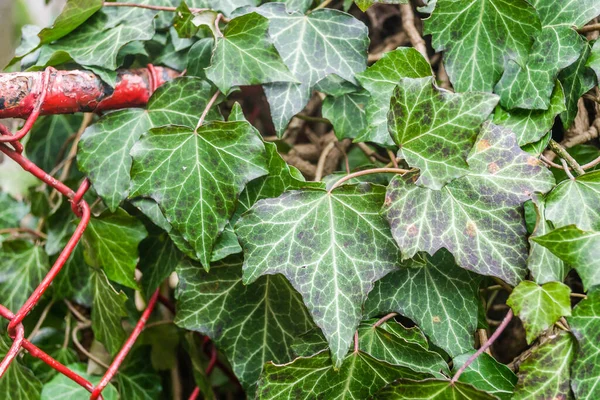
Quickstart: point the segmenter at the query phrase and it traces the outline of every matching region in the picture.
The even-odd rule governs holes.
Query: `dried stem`
[[[295,115],[296,118],[309,122],[314,122],[330,124],[330,122],[328,119],[324,118],[311,116],[303,114],[299,114]]]
[[[509,310],[501,323],[496,330],[488,340],[462,365],[452,378],[451,383],[455,383],[468,366],[474,362],[479,356],[489,348],[502,333],[506,327],[507,327],[513,316],[513,311]]]
[[[398,164],[396,155],[391,151],[392,150],[387,149],[388,156],[389,156],[392,163],[395,169],[399,167]]]
[[[104,2],[103,5],[105,7],[130,7],[141,8],[159,11],[176,12],[178,8],[174,7],[162,6],[139,4],[134,3],[112,2]],[[194,13],[198,13],[208,11],[211,9],[203,8],[189,8],[190,12]]]
[[[408,170],[397,168],[375,168],[356,172],[343,177],[339,180],[330,188],[329,193],[330,193],[344,182],[345,182],[353,178],[371,174],[384,173],[393,173],[402,175],[412,171],[413,170]]]
[[[92,324],[84,323],[78,323],[75,327],[72,332],[72,340],[74,344],[80,352],[100,366],[108,370],[109,366],[86,349],[79,341],[77,335],[80,330],[89,328]]]
[[[578,32],[582,34],[595,31],[600,31],[600,23],[595,23],[597,24],[591,24],[583,27],[577,30]]]
[[[66,300],[64,300],[65,304],[66,304],[70,311],[80,322],[91,325],[91,321],[80,313],[70,301]]]
[[[411,4],[401,4],[400,7],[402,18],[402,26],[414,48],[422,54],[425,59],[429,62],[426,44],[421,35],[417,29],[415,25],[415,16]]]
[[[335,146],[335,141],[331,141],[323,150],[319,159],[318,162],[314,180],[319,182],[322,178],[324,168],[326,159],[331,151]]]
[[[560,160],[564,171],[569,178],[569,179],[574,181],[575,179],[575,178],[571,172],[571,171],[565,160],[561,158]]]
[[[29,335],[27,339],[28,341],[32,341],[32,340],[37,334],[41,328],[50,310],[54,303],[53,301],[50,301],[47,305],[43,310],[36,324]]]
[[[62,349],[66,349],[69,343],[70,336],[71,318],[71,313],[67,313],[66,317],[65,318],[65,324],[66,322],[64,339],[62,346]]]
[[[324,8],[328,6],[333,0],[324,0],[323,2],[313,9],[313,11],[316,10]]]
[[[10,234],[12,235],[20,233],[27,233],[40,238],[42,239],[46,239],[48,237],[45,233],[35,230],[28,228],[7,228],[5,229],[0,229],[0,235],[5,234]]]
[[[482,345],[488,341],[487,329],[478,329],[477,332],[479,339],[480,344]],[[489,348],[485,350],[486,353],[491,356],[491,351]]]
[[[571,167],[578,175],[582,175],[586,172],[582,168],[577,162],[566,150],[562,145],[555,141],[556,140],[550,139],[549,146],[552,150],[556,154],[560,157],[565,160],[569,167]]]

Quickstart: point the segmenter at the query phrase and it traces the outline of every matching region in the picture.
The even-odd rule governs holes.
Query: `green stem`
[[[565,161],[578,175],[582,175],[586,173],[581,166],[577,162],[567,151],[564,147],[554,140],[552,138],[549,143],[549,146],[552,150],[557,155]]]

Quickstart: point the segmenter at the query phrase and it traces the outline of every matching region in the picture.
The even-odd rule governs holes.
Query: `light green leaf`
[[[395,269],[400,259],[400,252],[389,233],[389,229],[377,212],[384,199],[384,188],[376,185],[365,184],[361,185],[345,185],[330,193],[323,190],[307,190],[287,192],[277,198],[261,200],[240,218],[235,229],[245,254],[244,269],[244,282],[251,283],[262,275],[280,273],[284,275],[301,294],[315,322],[322,330],[330,345],[334,364],[339,367],[352,341],[352,337],[361,319],[362,305],[376,280]]]
[[[494,123],[509,129],[515,133],[517,141],[520,146],[540,140],[546,133],[552,129],[557,115],[566,110],[565,103],[565,98],[561,83],[556,83],[549,108],[546,110],[529,110],[521,109],[507,110],[499,106],[495,110],[493,119]]]
[[[150,99],[147,110],[137,109],[130,109],[113,112],[102,117],[98,122],[86,129],[79,144],[78,159],[79,168],[89,177],[95,189],[110,210],[114,211],[127,196],[130,188],[130,171],[132,163],[130,152],[133,146],[149,128],[172,124],[195,127],[202,112],[214,92],[210,84],[198,78],[184,77],[178,78],[159,87]],[[207,119],[219,119],[218,111],[213,111],[208,114]]]
[[[369,398],[385,385],[399,378],[411,378],[418,379],[428,376],[411,371],[404,367],[392,365],[376,359],[361,351],[350,353],[343,361],[339,369],[334,368],[327,352],[323,351],[309,358],[300,357],[288,364],[280,365],[266,364],[264,373],[259,384],[259,399],[294,399],[311,397],[331,400],[344,399],[365,399]]]
[[[478,390],[472,386],[459,381],[452,384],[448,381],[444,380],[436,380],[432,379],[417,381],[406,379],[401,379],[387,386],[372,398],[379,400],[470,400],[493,400],[497,397]]]
[[[467,157],[476,140],[482,124],[488,117],[498,102],[498,97],[492,94],[471,92],[458,94],[435,87],[433,77],[426,78],[402,78],[391,97],[388,127],[393,140],[401,148],[400,153],[409,165],[419,168],[422,172],[416,184],[437,190],[452,180],[468,173]]]
[[[169,223],[191,244],[204,267],[208,269],[213,247],[219,234],[223,231],[228,220],[234,212],[237,198],[248,182],[267,173],[267,167],[264,146],[251,124],[245,122],[211,122],[201,126],[195,132],[192,128],[173,126],[153,129],[134,146],[131,152],[134,161],[132,171],[132,196],[145,196],[153,198],[159,205]],[[158,165],[155,160],[163,160]]]
[[[355,0],[356,5],[363,11],[365,11],[370,7],[375,4],[407,4],[409,0]]]
[[[363,72],[356,75],[358,81],[368,91],[371,96],[366,110],[368,125],[367,131],[356,138],[355,142],[371,142],[391,147],[394,143],[388,132],[388,114],[390,107],[390,102],[394,90],[402,78],[424,78],[432,75],[431,68],[426,59],[414,48],[401,47],[383,55],[383,57]]]
[[[218,37],[210,66],[206,70],[206,76],[224,93],[229,93],[232,86],[260,84],[272,82],[297,82],[294,77],[287,68],[269,39],[268,32],[269,21],[261,15],[254,13],[250,13],[231,20],[223,32],[223,37]]]
[[[90,394],[86,389],[63,374],[57,374],[51,381],[44,385],[41,396],[41,400],[54,400],[58,399],[65,400],[80,400],[84,398],[88,398]],[[85,364],[77,363],[66,366],[71,370],[90,382],[94,385],[98,384],[102,377],[90,375],[86,372]],[[113,385],[109,383],[102,392],[102,396],[104,400],[118,400],[119,397],[117,391]]]
[[[525,0],[459,0],[457,1],[438,1],[430,19],[425,20],[424,28],[426,34],[432,34],[432,44],[436,51],[444,51],[445,66],[454,88],[459,92],[476,91],[491,92],[505,70],[509,57],[519,62],[525,62],[535,34],[540,30],[540,23],[535,9]]]
[[[102,8],[103,2],[102,0],[68,0],[61,13],[56,19],[51,27],[45,28],[40,31],[38,35],[42,44],[49,43],[59,39],[65,36],[82,24],[97,11]]]
[[[585,289],[600,284],[600,270],[597,266],[597,263],[600,258],[600,232],[594,231],[583,231],[579,229],[574,225],[570,225],[554,230],[542,236],[531,239],[540,244],[548,249],[555,255],[574,267],[577,271],[583,282]]]
[[[600,350],[598,347],[597,335],[600,330],[600,288],[596,287],[588,292],[587,298],[581,301],[573,310],[573,316],[568,319],[571,329],[579,344],[579,349],[574,363],[571,370],[571,387],[577,399],[588,400],[597,399],[600,395]]]
[[[398,176],[390,183],[383,212],[391,227],[394,237],[403,251],[404,258],[410,258],[420,250],[432,254],[442,247],[447,248],[455,257],[459,266],[485,275],[496,276],[515,286],[526,273],[526,257],[528,249],[522,205],[535,192],[546,192],[553,187],[554,180],[550,172],[535,158],[522,151],[517,145],[513,133],[492,124],[486,124],[467,161],[470,166],[470,174],[453,181],[438,191],[416,186],[413,175]]]
[[[26,144],[25,149],[28,158],[45,171],[50,172],[60,160],[59,157],[62,148],[69,137],[77,133],[82,121],[82,116],[76,114],[72,115],[56,115],[40,117],[34,125],[29,135],[29,139]]]
[[[14,312],[20,309],[31,294],[40,283],[50,268],[48,257],[42,247],[34,245],[23,240],[5,241],[0,248],[0,303]]]
[[[486,353],[482,353],[468,366],[460,376],[458,381],[473,385],[477,389],[488,393],[497,397],[501,400],[509,400],[512,398],[514,387],[517,382],[517,376],[505,365],[498,362],[491,356]],[[459,356],[453,359],[454,373],[465,363],[474,352],[470,352]]]
[[[380,327],[374,327],[373,324],[376,320],[371,320],[361,324],[358,329],[360,350],[370,355],[375,358],[391,364],[407,367],[414,371],[423,373],[442,378],[444,377],[443,373],[449,373],[447,364],[438,353],[429,350],[421,344],[413,341],[409,341],[405,339],[406,334],[394,334],[398,331],[407,330],[403,326],[395,322],[388,322]],[[388,329],[388,326],[394,327]]]
[[[396,312],[411,319],[428,335],[432,342],[454,356],[464,353],[473,349],[474,340],[473,335],[477,327],[478,291],[481,277],[457,267],[451,254],[445,250],[440,250],[433,256],[426,255],[418,256],[409,262],[407,267],[391,273],[376,283],[365,305],[365,315],[370,316],[383,315],[390,312]]]
[[[5,399],[18,400],[38,400],[42,391],[42,384],[39,379],[35,376],[31,370],[22,365],[21,361],[17,358],[10,365],[0,380],[0,397]],[[0,357],[4,358],[8,352],[10,347],[10,339],[3,334],[0,338]]]
[[[5,192],[0,192],[0,229],[19,227],[20,221],[29,213],[29,206],[24,203],[13,198],[12,196]]]
[[[200,332],[209,336],[227,356],[236,374],[245,388],[251,393],[266,362],[271,361],[280,363],[292,360],[293,356],[290,346],[294,338],[314,326],[300,296],[282,276],[278,275],[262,277],[250,285],[243,284],[241,271],[242,261],[238,258],[231,258],[211,266],[211,271],[207,273],[198,265],[185,260],[177,269],[179,284],[177,292],[177,307],[176,324],[183,328]]]
[[[600,197],[600,171],[596,171],[579,176],[574,180],[568,179],[562,182],[558,185],[547,195],[546,202],[546,211],[545,215],[547,219],[553,222],[555,227],[559,228],[564,226],[573,224],[583,230],[596,230],[600,231],[600,209],[599,205]]]
[[[117,353],[126,337],[125,332],[121,324],[122,317],[126,316],[127,312],[125,308],[126,296],[123,292],[117,292],[111,285],[103,271],[92,269],[90,280],[93,298],[91,318],[92,322],[92,328],[96,340],[100,341],[112,355]]]
[[[578,102],[581,96],[593,88],[596,84],[596,78],[593,70],[586,65],[591,53],[591,47],[590,43],[586,41],[584,45],[584,49],[577,61],[559,73],[558,78],[565,90],[566,110],[561,113],[561,118],[564,127],[568,129],[573,122],[578,112]]]
[[[366,128],[366,106],[371,96],[367,92],[363,91],[358,93],[345,94],[337,97],[327,96],[322,105],[322,116],[330,120],[334,128],[335,135],[340,141],[346,138],[354,138],[361,135]]]
[[[536,283],[541,284],[555,281],[562,282],[565,278],[570,269],[562,260],[553,254],[547,249],[534,241],[533,238],[541,236],[553,230],[553,226],[546,218],[546,205],[543,197],[535,193],[532,198],[535,209],[536,217],[536,223],[532,234],[529,239],[530,249],[527,264]]]
[[[518,375],[519,380],[515,388],[513,399],[518,400],[527,400],[571,398],[569,384],[570,374],[569,370],[575,354],[575,343],[573,337],[567,332],[562,332],[549,340],[539,347],[533,350],[531,355],[521,364]]]
[[[562,283],[558,282],[550,282],[540,286],[533,282],[529,281],[522,281],[511,293],[506,303],[522,321],[526,332],[526,339],[529,344],[533,342],[540,334],[549,328],[562,317],[571,315],[570,296],[571,289]]]
[[[116,213],[105,212],[97,218],[92,218],[89,223],[84,235],[85,256],[88,263],[93,266],[102,268],[110,279],[123,285],[136,289],[138,285],[134,278],[134,271],[138,262],[138,245],[147,235],[146,230],[141,222],[128,214],[122,209],[117,209]]]

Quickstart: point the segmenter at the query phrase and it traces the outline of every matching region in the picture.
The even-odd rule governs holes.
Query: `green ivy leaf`
[[[105,212],[97,218],[91,219],[84,234],[84,241],[86,261],[93,266],[102,268],[110,279],[121,284],[135,289],[139,287],[134,278],[134,273],[138,260],[138,245],[147,235],[146,230],[141,222],[128,214],[122,209],[117,209],[116,213]]]
[[[355,4],[364,12],[365,11],[370,7],[375,4],[407,4],[408,0],[354,0]]]
[[[342,140],[346,138],[354,138],[360,135],[366,128],[367,123],[366,118],[366,106],[371,96],[367,92],[363,91],[362,92],[345,94],[337,97],[327,96],[322,105],[322,113],[323,117],[329,119],[333,125],[335,134],[338,140]]]
[[[206,366],[204,360],[204,355],[202,351],[202,344],[200,343],[201,339],[198,335],[194,335],[192,332],[188,332],[185,337],[184,347],[190,358],[192,364],[194,379],[194,381],[199,388],[205,400],[214,400],[215,396],[209,376],[206,373]]]
[[[161,377],[153,370],[146,350],[147,348],[137,348],[128,355],[127,361],[120,369],[116,377],[118,384],[120,399],[151,400],[158,400],[162,391],[161,382]]]
[[[210,63],[213,49],[214,41],[212,38],[205,38],[199,40],[191,47],[187,53],[187,69],[186,75],[206,79],[206,74],[205,69],[210,66]]]
[[[578,112],[578,103],[581,96],[593,88],[596,84],[596,78],[593,70],[586,65],[591,53],[591,47],[590,43],[586,41],[582,52],[578,60],[570,66],[560,72],[558,78],[565,90],[566,110],[561,113],[561,119],[565,128],[569,128],[573,122]]]
[[[409,368],[414,371],[423,373],[442,378],[444,377],[443,373],[449,373],[447,364],[439,354],[429,350],[422,343],[406,340],[407,334],[401,331],[408,330],[396,322],[388,322],[379,327],[374,327],[373,324],[376,320],[371,320],[361,324],[358,329],[359,339],[359,348],[364,352],[379,360],[395,365],[399,365]]]
[[[381,315],[391,312],[396,312],[413,320],[430,338],[432,342],[454,356],[473,350],[473,333],[477,327],[478,291],[480,283],[480,277],[457,266],[451,254],[445,250],[440,250],[433,256],[425,255],[412,259],[407,267],[391,273],[376,283],[365,305],[365,315],[370,316]]]
[[[590,67],[596,74],[597,79],[600,83],[600,42],[598,39],[592,47],[590,55],[587,61],[586,66]]]
[[[117,292],[111,285],[103,271],[99,270],[93,269],[90,276],[91,289],[93,297],[91,318],[92,322],[92,329],[97,340],[104,344],[107,350],[113,355],[117,353],[126,337],[125,332],[121,324],[122,317],[126,316],[127,312],[125,308],[126,296],[123,292]]]
[[[555,281],[562,282],[565,278],[570,269],[562,260],[553,254],[547,249],[534,241],[533,238],[541,236],[553,230],[553,226],[546,218],[546,204],[543,198],[535,193],[532,198],[535,209],[536,217],[536,224],[532,234],[529,239],[530,249],[529,256],[527,261],[528,267],[536,283],[541,284]]]
[[[81,25],[98,10],[102,8],[103,2],[102,0],[68,0],[61,13],[56,19],[51,27],[42,29],[38,35],[42,44],[50,43],[67,35]]]
[[[206,75],[222,92],[227,94],[233,86],[260,84],[272,82],[295,82],[296,80],[283,62],[269,38],[268,33],[269,21],[264,17],[255,13],[250,13],[231,20],[223,32],[223,37],[218,37],[210,66],[206,70]]]
[[[364,71],[356,75],[357,80],[369,93],[371,97],[366,110],[368,127],[364,134],[356,138],[356,142],[371,142],[391,147],[394,143],[388,132],[388,114],[390,107],[390,102],[394,90],[402,78],[424,78],[432,75],[431,68],[426,59],[414,48],[401,47],[397,49],[384,54],[382,58]]]
[[[168,236],[164,233],[159,235],[153,235],[141,243],[140,250],[140,265],[142,273],[140,284],[147,299],[151,297],[154,292],[161,284],[175,269],[183,256]]]
[[[113,112],[102,117],[98,122],[86,129],[79,144],[78,159],[79,168],[90,178],[97,192],[110,210],[115,211],[119,205],[128,195],[130,187],[130,171],[132,163],[130,152],[133,146],[150,128],[173,124],[191,127],[195,127],[202,112],[214,92],[210,84],[197,78],[183,77],[167,83],[158,88],[148,102],[147,110],[137,109],[130,109]],[[218,110],[208,113],[208,119],[219,119]]]
[[[50,268],[48,257],[43,248],[23,240],[5,241],[0,248],[0,264],[2,267],[2,272],[0,275],[0,303],[14,312],[22,306],[34,290],[40,283]]]
[[[561,84],[557,83],[554,88],[549,108],[546,110],[529,110],[521,109],[507,110],[499,106],[495,110],[493,120],[495,124],[500,125],[514,132],[520,146],[540,140],[546,133],[552,129],[557,115],[566,110],[565,103],[565,98]]]
[[[173,26],[177,33],[180,38],[191,38],[198,32],[199,28],[194,22],[195,15],[191,13],[191,12],[185,1],[181,1],[175,12],[175,17],[173,21]]]
[[[401,379],[389,385],[375,395],[373,399],[382,400],[448,400],[452,399],[469,400],[494,400],[494,396],[478,390],[471,385],[460,382],[450,383],[450,381],[429,379],[427,380],[417,381],[406,379]]]
[[[330,345],[335,366],[339,367],[351,343],[353,334],[361,319],[361,307],[374,282],[395,268],[400,259],[400,251],[389,234],[389,229],[378,212],[384,196],[384,187],[366,184],[362,185],[345,185],[330,193],[323,190],[307,190],[287,192],[277,198],[261,200],[239,219],[235,229],[245,254],[244,269],[244,283],[251,283],[264,274],[282,273],[301,294],[315,322],[323,331]],[[313,282],[321,282],[315,287]]]
[[[395,143],[401,148],[400,153],[409,165],[419,168],[422,172],[416,184],[438,190],[452,180],[468,173],[467,157],[476,140],[482,124],[488,117],[498,102],[497,96],[486,93],[465,93],[457,94],[436,87],[432,76],[427,78],[402,78],[391,98],[388,128]]]
[[[34,375],[32,371],[24,366],[18,358],[10,364],[0,381],[0,397],[13,400],[38,400],[42,391],[42,384],[38,378]],[[0,338],[0,357],[3,359],[9,351],[10,345],[9,339],[3,334]],[[7,304],[3,302],[5,306]]]
[[[420,187],[414,184],[414,175],[393,178],[389,186],[383,213],[391,226],[394,237],[403,251],[404,258],[412,257],[419,251],[426,251],[431,254],[444,247],[454,254],[459,266],[486,275],[496,276],[515,286],[526,273],[527,244],[526,229],[521,206],[534,192],[546,192],[552,188],[554,180],[550,173],[538,160],[524,152],[517,146],[513,133],[492,124],[486,124],[467,161],[470,167],[469,174],[450,183],[438,191]]]
[[[581,301],[573,310],[573,316],[568,319],[571,329],[579,344],[579,349],[574,363],[571,369],[571,387],[577,399],[582,399],[589,400],[597,398],[600,394],[600,372],[599,368],[600,354],[600,350],[598,347],[597,336],[600,329],[600,288],[596,287],[588,292],[587,298]]]
[[[41,400],[53,400],[57,399],[66,400],[78,400],[89,397],[90,393],[86,389],[63,374],[57,374],[51,381],[44,385],[41,396]],[[90,382],[94,385],[98,384],[102,377],[90,375],[86,372],[86,365],[81,363],[76,363],[66,366],[71,370]],[[117,391],[113,385],[109,383],[102,392],[102,396],[104,400],[118,400],[119,397]]]
[[[147,196],[153,198],[160,206],[165,216],[172,226],[191,244],[204,267],[208,270],[213,247],[218,236],[223,230],[229,218],[235,210],[236,199],[248,182],[267,173],[267,169],[264,145],[248,122],[210,122],[195,130],[185,127],[171,126],[153,129],[134,146],[131,152],[134,161],[132,171],[132,196]],[[165,161],[157,164],[156,159]]]
[[[540,286],[533,282],[529,281],[522,281],[511,293],[506,303],[523,322],[526,333],[526,338],[528,343],[532,343],[541,333],[549,328],[562,317],[571,315],[570,296],[571,291],[569,287],[559,282],[550,282]]]
[[[378,360],[361,351],[350,353],[343,361],[338,370],[334,368],[327,352],[323,351],[309,358],[300,357],[288,364],[280,365],[266,364],[258,389],[260,399],[295,399],[299,393],[312,393],[316,398],[331,399],[367,399],[387,384],[399,378],[408,378],[419,379],[427,376],[414,372],[407,368],[393,365]]]
[[[570,374],[569,370],[575,354],[575,345],[573,337],[568,332],[562,332],[549,340],[539,347],[534,349],[529,357],[521,364],[518,375],[519,380],[515,388],[513,399],[518,400],[533,400],[542,399],[569,398],[570,392],[569,384]]]
[[[11,228],[17,227],[22,219],[29,213],[29,206],[24,203],[13,198],[12,196],[5,192],[0,192],[0,229]]]
[[[52,284],[54,300],[71,299],[82,305],[90,305],[91,303],[90,268],[85,262],[83,245],[79,243],[61,270],[60,274],[54,279]]]
[[[246,389],[251,393],[264,365],[268,360],[280,363],[290,361],[293,356],[290,346],[294,338],[314,326],[300,296],[282,276],[278,275],[262,277],[248,286],[242,283],[241,259],[232,258],[213,265],[209,274],[196,264],[188,261],[183,261],[177,269],[179,284],[177,291],[177,307],[176,324],[184,328],[200,332],[209,336],[227,356],[232,365],[234,371]]]
[[[498,362],[491,356],[486,353],[482,353],[468,366],[460,376],[458,381],[473,385],[477,389],[488,393],[497,397],[501,400],[509,400],[512,398],[514,387],[517,382],[517,376],[505,365]],[[474,352],[470,352],[459,356],[453,359],[453,371],[454,373],[472,356]]]
[[[534,8],[525,0],[516,0],[508,2],[500,0],[460,0],[458,1],[439,1],[429,19],[425,20],[424,28],[426,34],[432,34],[432,43],[436,51],[445,51],[445,66],[455,89],[460,92],[471,91],[491,92],[507,66],[508,57],[512,57],[518,62],[525,61],[534,36],[540,29],[539,18]]]
[[[555,255],[574,267],[583,281],[584,287],[589,288],[600,283],[600,271],[597,267],[597,262],[600,257],[600,232],[594,231],[584,231],[579,229],[574,225],[569,225],[564,227],[556,229],[542,236],[533,238],[532,240],[547,248]]]
[[[596,171],[579,176],[574,180],[569,179],[564,181],[559,184],[547,195],[545,216],[549,220],[558,228],[569,225],[574,224],[579,228],[583,230],[600,230],[600,210],[598,206],[598,201],[600,198],[600,171]]]

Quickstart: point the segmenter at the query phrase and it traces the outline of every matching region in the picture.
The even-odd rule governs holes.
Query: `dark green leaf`
[[[509,400],[512,398],[514,387],[517,382],[517,376],[506,366],[497,361],[491,356],[486,353],[482,353],[466,368],[459,378],[459,382],[467,383],[472,385],[477,389],[498,397],[501,400]],[[453,359],[453,373],[466,362],[473,353],[471,352],[459,356]]]
[[[127,315],[125,304],[127,297],[123,292],[117,292],[111,285],[103,271],[99,270],[92,270],[90,279],[93,298],[91,318],[92,322],[92,329],[97,340],[104,344],[106,348],[112,355],[119,351],[126,336],[125,332],[121,324],[121,318]]]
[[[401,379],[386,387],[375,395],[373,399],[382,400],[465,400],[493,400],[497,397],[478,390],[471,385],[460,382],[450,383],[450,381],[429,379],[421,381],[417,381],[405,379]]]
[[[12,400],[38,400],[42,391],[42,384],[32,371],[21,364],[20,360],[16,359],[10,365],[0,380],[0,397]],[[8,352],[10,347],[10,340],[4,333],[0,339],[0,357],[4,358]]]
[[[322,107],[322,113],[324,117],[330,120],[333,125],[335,134],[340,141],[346,138],[354,138],[362,134],[365,129],[367,124],[366,115],[366,105],[370,98],[369,92],[364,92],[346,94],[336,97],[328,96],[324,101]]]
[[[66,156],[66,152],[63,148],[69,137],[77,133],[83,119],[81,115],[58,115],[46,116],[39,118],[33,127],[29,135],[29,139],[25,147],[27,157],[45,171],[50,172],[61,159],[60,156]]]
[[[209,67],[213,49],[214,40],[210,38],[204,38],[196,42],[190,49],[187,54],[187,69],[186,75],[198,77],[206,80],[205,68]]]
[[[175,269],[183,256],[168,236],[165,233],[151,236],[143,242],[140,247],[140,264],[142,275],[140,282],[144,294],[148,300],[154,292],[161,284]]]
[[[122,365],[117,376],[117,380],[119,389],[120,399],[151,400],[159,399],[162,391],[160,376],[153,370],[144,348],[137,348],[128,355],[126,364]]]
[[[356,5],[363,11],[365,11],[370,7],[375,4],[405,4],[409,1],[407,0],[355,0]]]

